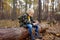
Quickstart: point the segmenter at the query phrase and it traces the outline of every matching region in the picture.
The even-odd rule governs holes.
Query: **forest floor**
[[[48,24],[50,25],[48,29],[47,29],[45,33],[41,34],[43,35],[43,39],[46,40],[60,40],[60,23],[58,22],[55,24]]]
[[[8,28],[15,27],[19,27],[19,23],[18,20],[13,20],[15,21],[9,20],[0,20],[0,27]]]
[[[48,24],[49,27],[46,31],[46,32],[41,33],[42,37],[43,40],[60,40],[60,23],[58,22],[55,24],[50,23],[52,24]],[[0,27],[3,28],[8,28],[15,27],[19,27],[19,23],[18,20],[13,21],[11,20],[0,20]],[[43,27],[46,23],[47,25],[47,22],[43,22],[40,24],[44,24]],[[37,40],[38,40],[38,39],[37,38]]]

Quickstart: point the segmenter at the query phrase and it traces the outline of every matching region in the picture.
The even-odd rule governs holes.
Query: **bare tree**
[[[29,3],[29,8],[31,8],[31,0],[29,0],[30,4]]]
[[[15,5],[17,1],[18,0],[13,0],[13,10],[11,16],[12,14],[12,18],[13,20],[17,18],[16,9],[16,5]]]
[[[4,6],[3,1],[5,0],[1,0],[0,3],[1,1],[1,19],[2,19],[6,18],[4,16],[4,8],[3,4]]]
[[[1,1],[3,0],[0,0],[0,18],[1,20],[2,9],[2,2]]]
[[[39,9],[38,7],[39,12],[38,13],[38,21],[41,22],[41,0],[38,1]]]
[[[25,9],[25,14],[27,10],[27,0],[26,0]]]

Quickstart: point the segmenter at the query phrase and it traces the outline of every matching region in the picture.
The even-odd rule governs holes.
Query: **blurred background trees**
[[[24,13],[26,13],[26,10],[29,8],[33,8],[35,11],[34,17],[40,21],[40,20],[49,19],[50,17],[50,15],[54,15],[55,16],[54,14],[59,14],[60,12],[60,7],[59,9],[60,5],[60,1],[59,3],[60,0],[0,0],[0,19],[17,19],[18,17],[19,16]]]

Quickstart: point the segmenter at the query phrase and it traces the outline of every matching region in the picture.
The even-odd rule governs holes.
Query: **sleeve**
[[[31,19],[32,23],[35,23],[34,19],[31,17]]]
[[[22,16],[20,16],[18,18],[20,24],[22,21]]]
[[[19,16],[18,19],[19,20],[23,17],[21,16]]]
[[[27,19],[26,21],[27,17],[27,16],[28,15],[24,14],[18,18],[20,22],[25,23],[26,23]]]
[[[18,17],[18,20],[24,20],[24,18],[26,15],[27,14],[23,14],[23,15]]]

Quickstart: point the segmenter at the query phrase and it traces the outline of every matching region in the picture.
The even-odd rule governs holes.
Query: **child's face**
[[[33,12],[29,12],[29,16],[33,17],[34,13]]]

